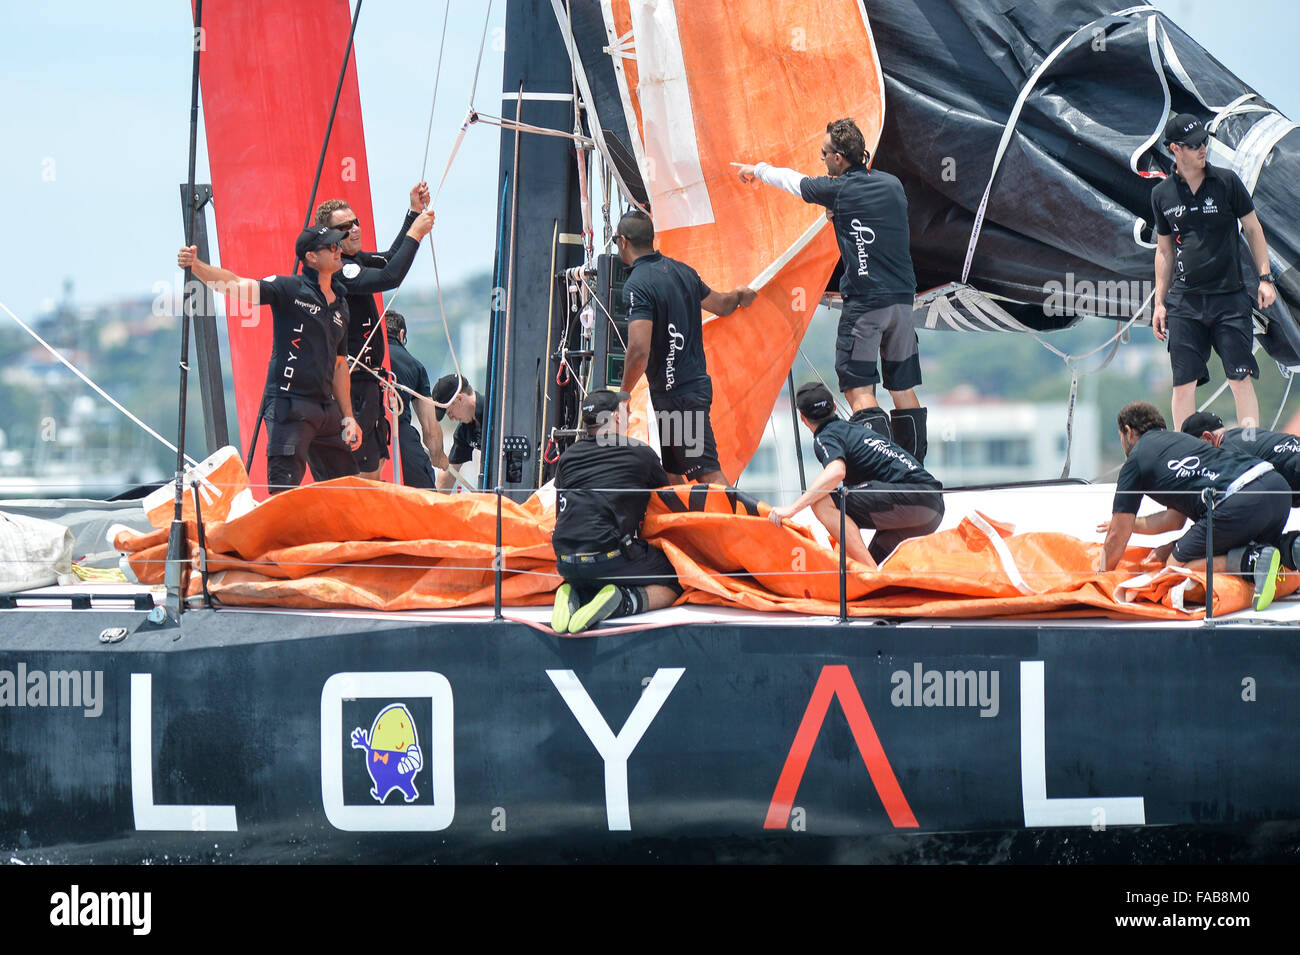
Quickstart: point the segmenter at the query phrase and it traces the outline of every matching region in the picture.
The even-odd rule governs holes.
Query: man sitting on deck
[[[641,613],[670,606],[682,592],[672,564],[663,553],[640,538],[639,533],[649,499],[649,489],[670,484],[669,477],[651,447],[626,435],[629,395],[623,391],[599,390],[591,392],[581,403],[582,424],[588,432],[567,449],[560,458],[556,473],[556,519],[553,540],[558,572],[565,580],[556,593],[551,625],[557,633],[581,633],[607,618]]]
[[[1194,412],[1184,422],[1181,430],[1210,444],[1269,462],[1290,487],[1292,492],[1290,504],[1292,508],[1300,507],[1300,437],[1287,433],[1281,433],[1258,428],[1241,428],[1227,429],[1220,417],[1212,412]],[[1280,549],[1283,566],[1291,570],[1300,569],[1300,532],[1291,531],[1282,536]]]
[[[863,422],[842,420],[837,416],[833,396],[825,385],[812,381],[801,386],[795,398],[803,424],[814,434],[814,450],[824,469],[801,496],[789,507],[772,508],[768,517],[776,525],[809,505],[831,535],[839,535],[840,509],[844,508],[845,542],[848,557],[874,568],[904,540],[934,532],[942,521],[944,510],[941,483],[922,467],[916,458]],[[869,548],[863,545],[859,527],[877,530]],[[836,486],[843,482],[848,492],[848,503],[841,502]]]
[[[1127,458],[1117,480],[1112,519],[1098,526],[1098,531],[1106,533],[1100,564],[1102,573],[1116,568],[1132,534],[1160,534],[1181,529],[1189,518],[1196,522],[1179,540],[1156,549],[1156,556],[1171,566],[1205,570],[1208,518],[1207,497],[1214,496],[1213,560],[1215,572],[1237,574],[1254,581],[1254,610],[1264,610],[1273,600],[1280,563],[1280,551],[1267,543],[1279,539],[1289,516],[1289,488],[1271,464],[1224,448],[1214,447],[1189,435],[1168,431],[1161,413],[1149,402],[1130,402],[1117,414],[1118,433]],[[1144,493],[1168,509],[1152,515],[1136,517]]]

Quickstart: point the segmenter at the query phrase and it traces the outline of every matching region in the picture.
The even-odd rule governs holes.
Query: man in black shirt
[[[467,379],[450,374],[439,379],[432,389],[432,399],[436,408],[436,420],[441,421],[445,414],[459,423],[453,434],[451,453],[444,453],[442,446],[441,430],[438,431],[436,448],[432,441],[426,440],[434,466],[443,472],[437,478],[438,490],[452,490],[457,477],[449,470],[449,465],[457,468],[472,460],[474,450],[479,450],[481,462],[483,443],[482,425],[487,406],[484,396],[474,390]]]
[[[346,349],[349,316],[343,285],[338,281],[343,233],[325,226],[312,226],[301,233],[294,248],[304,267],[301,276],[271,276],[258,282],[197,260],[197,247],[181,248],[177,265],[192,268],[194,276],[220,293],[236,296],[244,305],[270,305],[273,319],[273,341],[262,409],[267,428],[267,479],[271,494],[299,485],[309,463],[316,481],[358,473],[351,451],[360,444],[361,434],[352,415]]]
[[[394,242],[386,253],[361,251],[362,233],[359,219],[344,199],[327,200],[316,210],[316,225],[327,225],[344,232],[340,277],[346,289],[351,320],[349,325],[348,348],[354,413],[362,433],[362,444],[355,452],[361,476],[373,480],[380,479],[383,459],[389,458],[390,435],[378,375],[383,375],[384,337],[380,329],[375,294],[398,288],[411,266],[420,242],[434,225],[434,212],[428,208],[429,194],[427,183],[419,182],[410,191],[410,207]]]
[[[664,467],[677,481],[682,476],[699,483],[728,485],[732,483],[721,470],[709,414],[712,401],[712,383],[708,375],[702,339],[701,308],[724,316],[753,302],[756,292],[743,286],[726,293],[712,291],[691,267],[654,251],[654,226],[649,216],[637,209],[622,216],[615,239],[622,262],[632,268],[622,291],[629,324],[622,389],[630,393],[642,374],[646,375],[657,420]]]
[[[862,133],[851,118],[828,123],[820,154],[829,175],[814,178],[763,162],[753,165],[736,163],[741,181],[750,182],[755,179],[827,208],[841,252],[843,269],[840,290],[843,302],[836,343],[836,367],[840,388],[852,408],[852,421],[860,421],[897,443],[921,463],[928,449],[927,416],[913,389],[921,383],[918,340],[911,318],[916,282],[911,259],[906,195],[897,177],[866,166],[870,156]],[[881,380],[877,357],[883,369],[883,382],[895,406],[889,417],[878,405],[874,386]]]
[[[415,393],[403,392],[403,407],[398,419],[398,433],[403,485],[429,489],[436,488],[436,478],[426,446],[436,448],[440,455],[442,451],[442,433],[434,415],[435,408],[431,401],[423,400],[431,397],[432,393],[427,369],[406,350],[406,325],[404,316],[388,309],[385,318],[389,341],[390,364],[397,383]],[[412,423],[412,407],[420,420],[420,433]]]
[[[1239,428],[1227,429],[1219,416],[1211,412],[1196,412],[1185,420],[1181,429],[1183,433],[1198,437],[1210,444],[1270,463],[1291,489],[1291,508],[1300,507],[1300,436],[1255,428]],[[1281,537],[1280,546],[1283,565],[1292,571],[1300,567],[1300,532],[1288,532]]]
[[[1258,404],[1251,377],[1258,378],[1259,370],[1252,353],[1252,302],[1240,275],[1238,222],[1245,236],[1259,277],[1258,304],[1261,309],[1271,306],[1276,297],[1266,241],[1249,193],[1235,172],[1206,163],[1207,132],[1201,122],[1189,114],[1181,114],[1168,121],[1164,138],[1176,162],[1175,173],[1154,188],[1151,197],[1157,242],[1152,328],[1157,340],[1168,342],[1173,374],[1172,413],[1176,429],[1195,408],[1195,389],[1210,380],[1207,362],[1211,347],[1219,354],[1233,395],[1239,423],[1246,428],[1258,425]]]
[[[1160,534],[1181,529],[1189,518],[1195,522],[1179,540],[1155,551],[1168,565],[1203,571],[1205,566],[1208,517],[1207,497],[1214,496],[1213,570],[1241,575],[1254,581],[1254,608],[1261,611],[1273,600],[1281,554],[1271,543],[1279,539],[1289,516],[1288,486],[1269,463],[1205,443],[1184,433],[1165,431],[1165,421],[1157,409],[1147,402],[1133,402],[1122,408],[1117,417],[1120,440],[1127,457],[1117,480],[1111,520],[1097,527],[1106,534],[1099,567],[1102,573],[1116,568],[1132,534]],[[1165,511],[1139,518],[1137,514],[1144,494],[1166,507]]]
[[[640,538],[639,533],[649,499],[650,489],[673,483],[651,447],[626,435],[629,395],[624,391],[601,390],[591,392],[581,404],[582,424],[588,431],[562,454],[556,472],[556,520],[553,537],[558,572],[565,580],[556,595],[551,624],[556,633],[579,633],[608,618],[645,612],[670,606],[682,592],[672,564],[663,553]]]
[[[841,420],[836,414],[833,396],[820,382],[802,384],[795,397],[803,424],[814,434],[814,450],[824,469],[792,506],[771,509],[769,519],[776,525],[809,505],[831,535],[839,535],[840,507],[845,508],[845,547],[850,558],[874,568],[904,540],[934,532],[942,521],[944,508],[941,483],[925,470],[916,458],[862,422]],[[859,528],[875,529],[870,548],[863,546]],[[842,481],[849,495],[845,506],[836,488]]]

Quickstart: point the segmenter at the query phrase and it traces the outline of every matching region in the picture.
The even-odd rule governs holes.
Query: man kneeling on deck
[[[839,534],[841,506],[845,509],[845,542],[848,556],[873,568],[906,539],[935,532],[945,514],[941,484],[913,456],[862,422],[840,420],[836,414],[834,400],[827,386],[813,381],[800,386],[795,399],[803,424],[814,434],[814,451],[825,468],[793,505],[771,509],[769,519],[776,524],[811,505],[816,516],[833,536]],[[876,530],[869,549],[863,544],[859,528]],[[848,492],[847,505],[841,502],[836,486],[843,482]]]
[[[1148,402],[1133,402],[1123,407],[1117,417],[1119,436],[1127,458],[1117,480],[1112,519],[1096,528],[1106,534],[1099,569],[1104,572],[1116,568],[1132,534],[1160,534],[1181,529],[1189,518],[1196,522],[1179,540],[1156,549],[1156,556],[1170,565],[1199,571],[1205,569],[1208,516],[1207,497],[1214,495],[1213,555],[1215,572],[1238,574],[1254,582],[1253,609],[1262,611],[1273,600],[1280,563],[1280,551],[1269,543],[1280,539],[1290,512],[1290,488],[1269,462],[1211,445],[1187,434],[1168,431],[1161,413]],[[1166,506],[1166,511],[1137,518],[1143,494]]]
[[[670,606],[682,592],[673,567],[665,555],[638,537],[649,499],[649,489],[671,483],[655,452],[647,445],[626,435],[629,395],[623,391],[603,390],[591,392],[581,404],[582,424],[588,431],[560,457],[556,474],[556,520],[553,538],[558,573],[566,580],[557,591],[551,623],[556,633],[580,633],[608,618],[635,614]]]

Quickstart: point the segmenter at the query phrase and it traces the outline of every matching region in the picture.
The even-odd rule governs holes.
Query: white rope
[[[421,181],[425,181],[426,177],[428,155],[436,101],[440,80],[441,65],[446,36],[450,0],[445,0],[444,7],[444,17],[437,64],[435,75],[435,85],[430,110],[421,176]]]
[[[485,21],[475,70],[470,99],[470,106],[472,111],[474,101],[476,93],[486,39],[491,17],[492,5],[492,0],[489,0],[485,17]]]
[[[177,452],[177,447],[145,423],[109,394],[67,359],[24,322],[1,301],[0,307],[25,331],[55,358],[129,419],[173,452]],[[185,459],[192,468],[198,464],[194,459],[186,455]]]

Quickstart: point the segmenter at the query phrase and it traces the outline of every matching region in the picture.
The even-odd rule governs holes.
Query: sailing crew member
[[[580,633],[608,618],[627,616],[670,606],[682,592],[672,564],[662,552],[639,537],[651,489],[673,483],[651,447],[626,435],[629,393],[611,390],[593,390],[581,403],[581,422],[587,433],[563,452],[556,470],[556,518],[553,540],[558,572],[565,580],[556,593],[551,624],[556,633]]]
[[[814,451],[824,469],[792,505],[770,509],[769,520],[776,525],[808,506],[831,535],[839,535],[840,511],[843,507],[847,556],[874,569],[904,540],[933,533],[942,521],[944,508],[941,483],[922,467],[915,457],[861,421],[839,419],[830,390],[818,381],[802,384],[795,397],[802,423],[814,435]],[[875,529],[870,548],[863,545],[860,528]],[[843,482],[848,493],[847,506],[835,488]]]
[[[1118,476],[1111,520],[1098,525],[1097,531],[1106,533],[1099,566],[1102,573],[1116,568],[1132,534],[1159,534],[1180,530],[1190,518],[1194,525],[1175,542],[1156,549],[1155,556],[1170,565],[1199,571],[1205,568],[1208,507],[1204,497],[1214,494],[1213,560],[1215,572],[1238,574],[1254,582],[1253,609],[1262,610],[1272,602],[1282,555],[1272,543],[1279,539],[1289,516],[1289,487],[1271,464],[1224,448],[1214,447],[1187,434],[1167,431],[1162,414],[1148,402],[1131,402],[1120,410],[1117,419],[1120,440],[1127,458]],[[1167,510],[1141,517],[1136,516],[1145,493]]]
[[[374,480],[380,479],[383,460],[389,457],[390,432],[378,376],[386,377],[383,368],[385,345],[374,294],[397,288],[404,279],[412,264],[420,242],[434,225],[434,212],[429,208],[429,191],[426,182],[419,182],[410,190],[410,207],[394,242],[386,253],[366,252],[361,249],[362,233],[359,219],[344,199],[332,199],[322,203],[316,211],[315,222],[343,231],[341,279],[346,289],[351,320],[349,328],[348,347],[354,413],[362,433],[362,444],[355,452],[360,476]]]
[[[352,413],[346,350],[349,316],[345,289],[338,277],[344,233],[322,225],[305,229],[296,240],[295,253],[303,263],[302,275],[248,279],[198,260],[196,246],[180,248],[176,262],[218,293],[236,296],[245,306],[270,305],[273,320],[272,349],[261,409],[267,428],[267,479],[271,494],[299,485],[309,464],[316,481],[357,474],[358,469],[352,451],[361,444],[361,433]]]
[[[1255,428],[1239,428],[1227,429],[1221,418],[1212,412],[1195,412],[1184,421],[1181,431],[1215,446],[1269,462],[1292,490],[1290,505],[1293,509],[1300,506],[1300,436]],[[1283,534],[1279,547],[1283,565],[1291,570],[1300,569],[1300,531]]]
[[[472,460],[473,452],[478,449],[482,461],[483,437],[483,421],[487,408],[485,398],[473,389],[468,379],[452,374],[441,377],[433,386],[432,399],[436,404],[436,420],[441,421],[445,414],[459,423],[453,434],[452,448],[449,453],[444,452],[440,426],[436,436],[436,445],[431,437],[425,437],[434,467],[441,471],[437,479],[437,489],[450,491],[457,480],[448,465],[458,467]]]
[[[654,224],[647,214],[635,209],[621,217],[615,239],[621,261],[632,268],[622,291],[629,329],[621,389],[629,394],[644,373],[647,379],[659,429],[661,452],[665,468],[678,484],[683,477],[699,483],[730,485],[730,481],[721,470],[710,415],[713,393],[703,346],[701,307],[721,317],[752,303],[757,293],[743,286],[722,294],[711,290],[691,267],[654,251]]]
[[[431,489],[436,487],[436,476],[432,466],[430,448],[436,447],[438,454],[442,453],[442,432],[434,414],[435,408],[431,401],[423,400],[431,397],[432,391],[426,367],[409,353],[406,347],[406,323],[403,314],[388,310],[385,317],[391,368],[398,384],[410,390],[404,394],[403,408],[398,418],[398,433],[402,483],[407,486]],[[416,430],[412,422],[412,407],[420,420],[420,432]]]
[[[1245,428],[1258,425],[1258,402],[1251,378],[1259,378],[1259,369],[1252,353],[1252,300],[1240,274],[1238,222],[1260,278],[1255,302],[1262,310],[1275,302],[1276,294],[1266,241],[1249,193],[1235,171],[1206,163],[1207,132],[1201,122],[1190,114],[1179,114],[1166,123],[1165,141],[1175,160],[1175,172],[1153,189],[1151,199],[1157,239],[1152,327],[1157,340],[1167,341],[1173,373],[1172,413],[1175,429],[1195,410],[1195,388],[1209,381],[1207,361],[1212,346],[1220,357],[1234,399],[1238,422]]]
[[[922,463],[928,450],[927,408],[921,407],[914,388],[922,382],[919,359],[919,342],[911,320],[916,281],[911,258],[906,196],[899,180],[888,173],[868,168],[869,153],[862,132],[851,118],[828,122],[820,153],[829,175],[815,178],[762,162],[753,165],[736,163],[742,182],[760,181],[827,208],[842,255],[841,311],[836,342],[837,382],[852,410],[852,421],[862,422],[893,441]],[[875,385],[883,379],[884,386],[890,393],[895,407],[887,417],[877,402]]]

